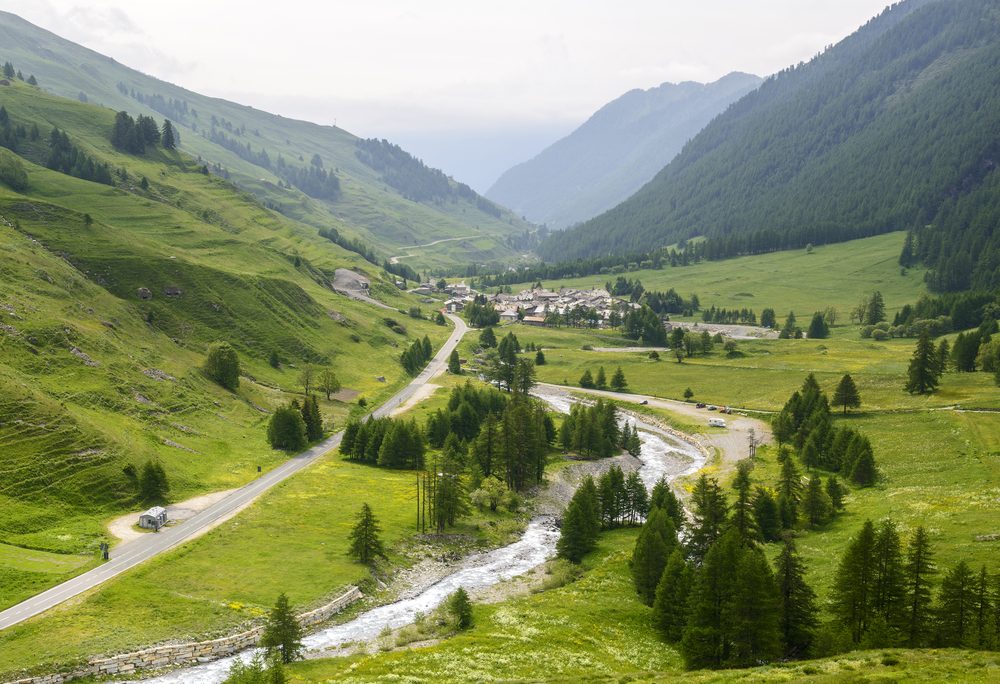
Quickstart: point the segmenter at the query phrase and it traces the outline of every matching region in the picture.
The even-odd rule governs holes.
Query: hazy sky
[[[441,139],[492,140],[497,154],[515,157],[576,126],[603,104],[630,89],[651,87],[666,81],[709,81],[735,70],[767,75],[810,56],[853,31],[887,4],[887,0],[519,0],[409,0],[236,2],[229,0],[0,0],[0,7],[139,70],[200,92],[231,99],[289,116],[338,125],[360,135],[394,138],[432,163]]]

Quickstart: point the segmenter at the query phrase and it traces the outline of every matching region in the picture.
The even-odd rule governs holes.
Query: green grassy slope
[[[385,182],[380,173],[358,160],[356,149],[357,137],[342,129],[294,120],[216,98],[207,97],[141,73],[33,25],[10,13],[0,13],[0,43],[3,47],[3,59],[12,61],[25,75],[34,74],[46,90],[75,100],[82,92],[90,102],[116,109],[171,119],[179,128],[182,150],[225,168],[239,186],[248,190],[287,215],[317,228],[331,227],[366,239],[385,257],[401,253],[398,248],[447,238],[477,235],[485,244],[471,245],[459,255],[465,260],[485,260],[514,256],[504,239],[509,235],[523,233],[529,226],[505,209],[496,216],[477,207],[476,199],[459,198],[414,203]],[[281,156],[291,165],[307,169],[314,154],[321,155],[325,168],[336,172],[342,187],[342,198],[333,202],[310,198],[298,190],[279,186],[279,178],[272,171],[252,163],[209,139],[213,116],[219,123],[218,130],[241,144],[250,144],[255,153],[265,150],[273,163]],[[415,268],[449,263],[446,257],[430,250],[410,262]],[[152,100],[158,96],[188,105],[186,114]],[[142,95],[145,103],[132,97],[132,91]],[[126,85],[126,94],[118,90],[118,83]]]
[[[299,391],[296,366],[308,363],[334,368],[344,385],[375,401],[388,395],[405,379],[397,357],[403,347],[426,333],[440,343],[447,329],[346,299],[328,287],[336,267],[364,269],[372,278],[372,294],[403,310],[418,302],[389,284],[377,267],[317,236],[314,230],[265,209],[253,198],[220,179],[201,174],[189,157],[156,149],[139,158],[114,152],[107,140],[111,111],[63,99],[19,83],[0,91],[0,101],[14,121],[67,130],[74,144],[91,156],[127,170],[129,180],[111,187],[66,176],[24,160],[29,186],[23,195],[0,185],[0,542],[6,552],[0,555],[0,605],[8,605],[78,569],[94,553],[106,519],[137,506],[134,487],[121,468],[159,459],[170,477],[173,500],[239,485],[285,457],[267,448],[262,432],[269,411]],[[238,393],[227,393],[205,379],[199,371],[208,344],[223,338],[240,352],[244,376]],[[342,424],[352,405],[322,401],[329,424]],[[45,572],[45,556],[32,550],[85,555]],[[384,320],[387,316],[405,325],[406,333],[393,332]],[[266,361],[276,350],[285,366],[275,370]],[[149,288],[153,298],[141,301],[138,288]],[[142,175],[151,180],[148,192],[138,187]],[[181,296],[166,297],[166,288],[181,288]]]

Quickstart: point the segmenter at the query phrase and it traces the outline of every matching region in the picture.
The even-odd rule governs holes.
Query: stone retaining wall
[[[93,659],[85,666],[71,672],[39,676],[16,680],[8,684],[59,684],[87,676],[102,676],[133,673],[138,670],[162,668],[171,665],[190,665],[207,662],[226,657],[255,646],[259,641],[264,629],[262,625],[244,632],[208,641],[160,646],[101,659]],[[343,594],[324,606],[298,616],[299,621],[303,628],[309,628],[324,621],[361,597],[363,593],[356,587],[351,587]]]

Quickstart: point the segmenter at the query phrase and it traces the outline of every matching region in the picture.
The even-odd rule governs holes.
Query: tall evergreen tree
[[[680,641],[687,619],[687,606],[693,575],[691,567],[678,546],[670,555],[656,589],[656,594],[653,606],[653,624],[663,635],[668,642],[673,643]]]
[[[833,508],[829,496],[824,489],[819,475],[814,475],[810,478],[802,503],[802,507],[805,518],[811,527],[818,527],[826,524],[831,518]]]
[[[836,615],[855,643],[859,643],[867,630],[872,618],[872,598],[875,569],[874,549],[875,543],[875,533],[873,523],[867,520],[858,535],[851,540],[840,562],[834,581],[831,604],[832,611]]]
[[[741,547],[739,539],[734,531],[730,531],[710,546],[695,574],[687,604],[688,619],[684,628],[680,649],[686,665],[689,669],[722,667],[729,660],[733,636],[723,618],[723,606],[732,603],[735,586],[733,575],[738,563]]]
[[[650,500],[649,505],[650,509],[656,508],[660,508],[664,510],[673,523],[676,530],[680,531],[685,523],[685,519],[684,508],[666,480],[662,477],[654,486],[650,495]]]
[[[600,366],[597,373],[595,381],[595,388],[602,390],[607,389],[607,380],[604,368],[603,366]]]
[[[970,644],[974,647],[980,649],[990,648],[994,635],[1000,626],[992,624],[992,614],[994,598],[991,594],[990,579],[985,564],[976,577],[973,590],[973,624]]]
[[[827,478],[825,490],[830,499],[831,505],[834,512],[840,511],[844,509],[844,497],[845,493],[843,487],[836,476],[832,475]]]
[[[688,553],[696,563],[701,563],[712,544],[721,536],[728,514],[728,506],[717,480],[702,474],[694,486],[691,497],[692,505],[691,523],[689,527],[686,541]]]
[[[808,339],[826,339],[829,335],[829,328],[826,322],[823,312],[815,312],[810,323],[807,333]]]
[[[278,408],[271,417],[268,424],[267,437],[272,448],[288,451],[299,451],[307,444],[306,426],[301,413],[301,409],[294,403],[289,406]]]
[[[460,587],[450,598],[448,604],[449,609],[456,621],[456,625],[459,630],[466,630],[473,626],[473,618],[472,605],[467,592],[464,587]]]
[[[380,528],[372,510],[368,503],[364,503],[356,519],[356,523],[350,534],[350,546],[349,551],[350,555],[366,565],[372,564],[377,556],[384,556],[384,549],[380,536]]]
[[[746,667],[774,660],[782,656],[782,641],[780,628],[781,612],[781,597],[774,576],[765,556],[761,550],[754,548],[741,551],[735,570],[733,600],[723,605],[723,621],[726,625],[723,631],[731,633],[731,652],[724,664],[728,667]]]
[[[891,520],[884,520],[879,526],[876,532],[873,550],[874,572],[871,598],[873,615],[882,620],[888,631],[889,638],[895,640],[895,635],[901,634],[905,627],[906,583],[901,541],[895,525]]]
[[[873,452],[869,444],[866,448],[861,449],[850,471],[849,475],[851,482],[862,487],[867,487],[873,485],[878,478],[878,472],[875,464]]]
[[[796,551],[793,543],[790,539],[785,541],[784,547],[776,560],[775,574],[781,599],[780,624],[785,650],[785,656],[789,658],[803,657],[808,651],[812,641],[814,630],[818,623],[818,611],[815,594],[805,581],[805,565]]]
[[[451,374],[458,375],[462,374],[460,359],[457,349],[454,349],[449,357],[448,370]]]
[[[165,120],[162,127],[161,140],[162,146],[167,150],[175,150],[176,144],[174,129],[170,121],[171,120]]]
[[[306,397],[302,405],[301,410],[302,417],[306,428],[306,436],[308,441],[315,441],[323,438],[323,424],[317,400],[313,394]]]
[[[626,379],[621,367],[619,365],[614,373],[610,382],[610,387],[613,391],[620,392],[624,392],[628,387]]]
[[[652,511],[639,533],[633,552],[631,568],[634,583],[641,602],[651,606],[655,598],[656,589],[665,567],[668,558],[677,546],[676,530],[665,512],[657,508]]]
[[[497,345],[497,341],[493,327],[486,327],[480,332],[479,339],[479,345],[484,348],[495,348]]]
[[[974,625],[975,615],[974,605],[975,585],[975,575],[963,559],[944,576],[938,595],[937,621],[938,625],[938,644],[947,647],[960,647],[966,645]]]
[[[842,406],[845,416],[848,408],[859,408],[861,405],[861,398],[855,383],[850,374],[845,374],[840,381],[835,391],[831,404],[833,406]]]
[[[558,555],[574,563],[579,563],[588,552],[594,548],[600,527],[600,511],[597,499],[597,491],[592,479],[588,477],[577,489],[568,506],[562,522],[557,548]]]
[[[906,643],[911,649],[924,645],[931,631],[932,609],[931,580],[937,571],[933,559],[933,555],[928,534],[923,526],[918,526],[908,544],[905,568],[906,594]]]
[[[281,592],[268,618],[259,644],[266,649],[269,655],[275,652],[279,654],[282,662],[287,664],[295,660],[300,656],[303,647],[302,640],[302,629],[290,607],[287,595]]]
[[[757,486],[755,493],[753,503],[754,517],[762,538],[766,542],[779,541],[782,525],[777,501],[769,489]]]
[[[919,338],[908,368],[908,377],[905,388],[910,394],[927,394],[936,390],[940,374],[938,357],[929,333],[926,328],[921,334]]]
[[[742,543],[749,546],[759,541],[761,536],[754,513],[753,498],[751,494],[752,484],[749,474],[751,464],[748,459],[737,463],[737,473],[734,479],[732,486],[736,493],[736,501],[733,506],[731,517],[731,525],[736,531]]]

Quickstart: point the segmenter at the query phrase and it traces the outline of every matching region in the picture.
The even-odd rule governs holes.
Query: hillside
[[[228,178],[285,215],[318,228],[335,228],[346,236],[359,237],[376,247],[380,260],[399,253],[398,248],[449,238],[471,238],[447,244],[448,253],[422,252],[408,261],[416,268],[456,258],[475,262],[514,255],[507,237],[521,237],[531,227],[509,212],[385,141],[364,141],[343,129],[290,119],[217,98],[207,97],[146,75],[42,29],[10,13],[0,12],[0,44],[4,45],[2,59],[14,63],[26,78],[33,73],[42,88],[68,98],[100,104],[112,109],[170,119],[180,131],[180,149],[208,163],[213,172]]]
[[[992,1],[974,0],[947,2],[912,0],[892,6],[848,38],[807,63],[787,69],[735,104],[691,141],[671,164],[628,201],[572,231],[554,236],[541,249],[545,257],[562,259],[613,252],[643,251],[696,235],[709,236],[708,256],[726,256],[836,241],[930,224],[939,228],[921,229],[919,253],[934,270],[929,281],[939,289],[957,289],[968,285],[985,286],[996,282],[996,247],[984,227],[996,218],[989,203],[997,164],[996,131],[1000,125],[1000,18]],[[941,277],[940,270],[959,249],[965,261],[944,269],[965,277]],[[947,226],[947,239],[938,231]]]
[[[173,500],[236,486],[287,457],[266,447],[263,428],[271,411],[300,393],[299,370],[306,363],[333,369],[345,387],[374,401],[389,395],[404,377],[398,359],[399,349],[426,334],[443,340],[446,328],[356,302],[331,290],[336,268],[354,268],[370,276],[372,295],[404,310],[419,303],[396,289],[380,269],[318,235],[314,229],[267,210],[254,197],[213,176],[188,155],[156,146],[137,156],[116,151],[108,140],[115,115],[113,111],[58,97],[18,81],[0,90],[3,144],[16,150],[0,149],[0,425],[0,604],[5,606],[79,569],[91,556],[64,556],[75,563],[39,562],[39,551],[67,554],[92,553],[104,535],[104,520],[141,505],[130,469],[155,460],[167,471]],[[218,340],[230,341],[241,357],[243,377],[237,392],[224,391],[201,374],[207,345]],[[104,183],[86,180],[55,170],[58,146],[67,146],[76,162],[71,170],[104,169]],[[341,423],[355,404],[321,401],[329,426]]]
[[[761,79],[752,75],[734,72],[713,83],[703,84],[694,82],[668,83],[646,90],[632,90],[604,106],[578,128],[537,155],[505,172],[487,193],[487,197],[522,214],[533,222],[560,229],[588,219],[613,207],[627,198],[651,179],[710,121],[732,103],[760,85]]]

